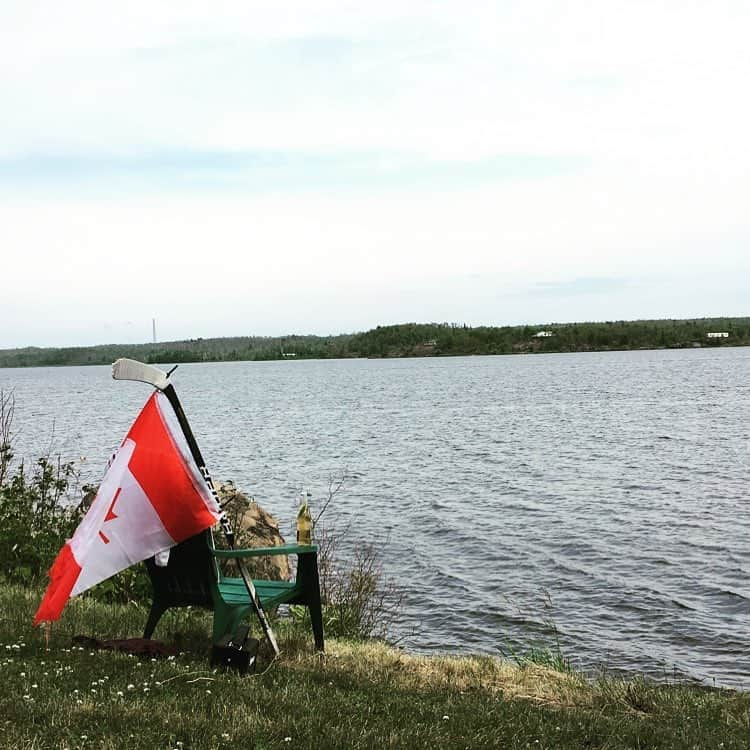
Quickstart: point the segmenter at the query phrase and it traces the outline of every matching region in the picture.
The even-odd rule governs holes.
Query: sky
[[[526,0],[517,2],[466,0],[238,2],[140,1],[118,4],[73,0],[64,2],[0,1],[0,348],[150,342],[155,318],[158,340],[237,335],[334,334],[401,322],[448,322],[487,325],[651,318],[750,315],[750,44],[750,3],[738,2]]]

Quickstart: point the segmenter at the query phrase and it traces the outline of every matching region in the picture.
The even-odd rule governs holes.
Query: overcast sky
[[[41,2],[0,0],[0,347],[150,341],[152,317],[160,340],[223,335],[348,332],[396,322],[439,321],[493,325],[593,320],[750,314],[750,43],[750,5],[746,0],[693,2],[399,0],[259,2]]]

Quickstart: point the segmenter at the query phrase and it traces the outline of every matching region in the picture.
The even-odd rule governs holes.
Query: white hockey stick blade
[[[142,382],[149,384],[160,390],[164,390],[169,384],[168,376],[165,372],[154,366],[139,362],[135,360],[124,358],[120,358],[115,361],[112,366],[112,378],[119,380],[130,380]]]

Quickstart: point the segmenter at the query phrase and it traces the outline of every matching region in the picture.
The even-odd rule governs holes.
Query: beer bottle
[[[311,493],[301,493],[301,502],[297,516],[297,543],[301,545],[312,545],[312,530],[313,524],[309,506],[309,501],[311,497]]]

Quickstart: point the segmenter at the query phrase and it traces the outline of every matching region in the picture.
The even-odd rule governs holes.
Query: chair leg
[[[304,597],[309,610],[313,632],[316,650],[324,652],[324,634],[318,569],[317,564],[317,556],[313,554],[299,555],[299,569],[298,573],[302,578],[305,590]]]
[[[322,610],[319,593],[320,592],[316,592],[315,596],[310,598],[315,600],[310,602],[309,607],[316,651],[324,652],[324,636],[322,614]]]
[[[152,604],[146,625],[143,638],[146,639],[150,639],[161,617],[168,607],[154,600]]]

